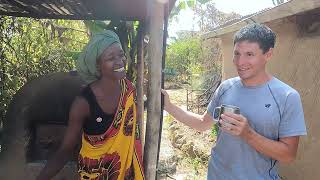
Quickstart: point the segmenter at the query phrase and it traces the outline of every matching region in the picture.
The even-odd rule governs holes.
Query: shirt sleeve
[[[213,95],[209,104],[207,108],[207,112],[213,117],[214,117],[214,109],[218,106],[219,106],[220,95],[221,93],[222,85],[224,84],[221,84],[216,90]]]
[[[289,94],[285,103],[283,114],[281,118],[279,130],[279,138],[284,137],[297,136],[306,135],[307,134],[304,117],[304,114],[301,101],[300,96],[298,92],[294,91]]]

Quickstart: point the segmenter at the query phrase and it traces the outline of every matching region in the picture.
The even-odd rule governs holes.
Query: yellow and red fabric
[[[136,102],[135,89],[131,82],[126,79],[122,79],[120,83],[121,85],[121,94],[117,110],[111,125],[106,131],[106,132],[100,135],[88,135],[83,132],[82,139],[82,145],[79,156],[78,163],[78,171],[80,175],[80,179],[101,180],[130,180],[128,179],[140,180],[144,179],[142,160],[142,149],[140,137],[140,128],[136,118]]]

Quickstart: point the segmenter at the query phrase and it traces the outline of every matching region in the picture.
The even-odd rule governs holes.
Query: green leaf
[[[185,1],[183,1],[179,3],[178,7],[179,11],[185,9],[186,9],[187,5]]]
[[[187,0],[186,2],[189,8],[193,8],[195,6],[196,2],[196,0]]]

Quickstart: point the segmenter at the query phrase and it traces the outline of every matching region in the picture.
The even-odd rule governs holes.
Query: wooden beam
[[[165,4],[161,2],[157,1],[149,0],[149,16],[148,29],[150,33],[150,41],[148,47],[149,58],[148,65],[148,100],[146,132],[144,154],[144,162],[145,178],[148,180],[152,180],[156,179],[157,171],[157,159],[159,139],[161,111],[161,98],[160,94],[161,82],[161,75],[163,43],[164,8]]]
[[[138,35],[137,42],[138,40],[137,51],[137,78],[136,82],[137,96],[137,120],[139,120],[140,124],[140,134],[142,145],[143,148],[144,146],[144,102],[143,98],[144,94],[144,88],[143,90],[144,84],[144,48],[143,44],[145,31],[144,30],[144,26],[143,22],[140,22],[138,30]]]

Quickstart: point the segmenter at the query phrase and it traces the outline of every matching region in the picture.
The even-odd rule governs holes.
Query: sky
[[[243,16],[246,15],[256,12],[269,7],[274,7],[272,0],[213,0],[217,8],[218,9],[223,12],[229,13],[231,12],[235,12]],[[190,10],[185,10],[181,11],[178,17],[179,21],[174,23],[174,25],[171,24],[169,27],[169,36],[176,36],[176,32],[180,31],[181,30],[198,30],[198,28],[195,21],[193,21],[193,15],[192,10],[188,9]]]

